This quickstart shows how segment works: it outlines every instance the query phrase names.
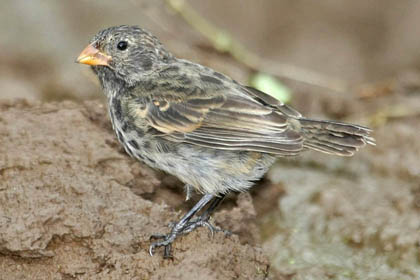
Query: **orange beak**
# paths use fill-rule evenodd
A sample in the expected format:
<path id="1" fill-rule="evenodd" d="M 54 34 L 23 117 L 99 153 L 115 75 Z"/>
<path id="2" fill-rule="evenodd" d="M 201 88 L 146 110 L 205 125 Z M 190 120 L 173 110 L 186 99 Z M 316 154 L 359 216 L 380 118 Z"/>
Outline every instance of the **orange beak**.
<path id="1" fill-rule="evenodd" d="M 93 66 L 101 65 L 106 66 L 108 66 L 109 61 L 111 61 L 111 57 L 101 52 L 91 44 L 84 49 L 76 60 L 77 63 L 85 64 Z"/>

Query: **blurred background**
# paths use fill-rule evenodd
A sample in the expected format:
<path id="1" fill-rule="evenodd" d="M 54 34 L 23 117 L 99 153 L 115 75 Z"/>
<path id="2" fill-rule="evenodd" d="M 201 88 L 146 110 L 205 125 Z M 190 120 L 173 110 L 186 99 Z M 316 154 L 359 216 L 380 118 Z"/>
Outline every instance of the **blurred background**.
<path id="1" fill-rule="evenodd" d="M 67 1 L 42 0 L 22 1 L 6 1 L 0 3 L 0 98 L 24 98 L 35 101 L 51 101 L 72 100 L 80 103 L 85 100 L 102 98 L 102 93 L 88 67 L 75 64 L 74 60 L 96 32 L 106 27 L 122 24 L 136 24 L 151 31 L 176 55 L 214 68 L 238 80 L 273 92 L 307 115 L 355 122 L 374 128 L 378 145 L 364 150 L 351 159 L 334 158 L 314 153 L 306 154 L 297 159 L 280 160 L 254 194 L 263 247 L 272 260 L 274 270 L 287 279 L 420 279 L 420 35 L 420 1 L 400 0 L 353 1 L 335 0 L 312 1 L 306 0 L 229 0 L 193 0 Z"/>
<path id="2" fill-rule="evenodd" d="M 153 32 L 172 51 L 180 56 L 212 65 L 242 81 L 247 80 L 249 74 L 243 66 L 231 61 L 220 53 L 214 54 L 214 44 L 199 32 L 203 20 L 228 36 L 227 40 L 233 40 L 264 60 L 276 65 L 278 73 L 287 72 L 284 65 L 304 69 L 303 73 L 292 73 L 294 69 L 284 75 L 305 82 L 307 72 L 316 73 L 331 83 L 331 88 L 347 89 L 346 86 L 357 86 L 365 83 L 387 79 L 420 66 L 420 38 L 415 27 L 419 25 L 420 5 L 418 1 L 395 1 L 389 0 L 367 1 L 282 1 L 270 0 L 257 3 L 251 0 L 213 1 L 156 1 L 132 0 L 122 2 L 106 0 L 99 3 L 94 1 L 9 1 L 2 1 L 0 14 L 1 34 L 0 47 L 1 95 L 49 100 L 66 98 L 81 99 L 96 97 L 98 90 L 84 77 L 80 66 L 72 63 L 80 50 L 97 31 L 108 26 L 123 24 L 137 24 Z M 192 19 L 190 9 L 196 12 L 197 20 Z M 211 32 L 204 28 L 207 36 Z"/>

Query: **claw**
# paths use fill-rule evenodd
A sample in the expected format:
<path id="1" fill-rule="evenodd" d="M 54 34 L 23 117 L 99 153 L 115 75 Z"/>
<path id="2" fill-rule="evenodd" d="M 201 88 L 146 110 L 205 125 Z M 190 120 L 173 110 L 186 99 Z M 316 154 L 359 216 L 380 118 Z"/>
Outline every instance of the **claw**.
<path id="1" fill-rule="evenodd" d="M 172 259 L 173 261 L 173 257 L 171 253 L 171 244 L 167 244 L 169 245 L 165 246 L 164 251 L 164 259 Z"/>
<path id="2" fill-rule="evenodd" d="M 163 239 L 162 241 L 154 242 L 150 245 L 149 249 L 149 253 L 152 257 L 156 247 L 164 247 L 164 259 L 173 258 L 171 252 L 172 244 L 179 235 L 187 233 L 192 230 L 199 226 L 206 225 L 210 230 L 212 227 L 207 221 L 210 214 L 221 201 L 221 198 L 217 197 L 215 199 L 203 215 L 198 218 L 195 222 L 189 222 L 193 216 L 209 203 L 215 196 L 211 194 L 206 194 L 201 198 L 199 202 L 195 204 L 193 208 L 182 217 L 181 220 L 176 223 L 172 224 L 172 228 L 169 234 L 165 235 L 157 234 L 151 236 L 149 240 L 158 239 Z M 189 193 L 188 188 L 187 189 L 187 193 Z"/>
<path id="3" fill-rule="evenodd" d="M 190 222 L 186 223 L 183 227 L 176 229 L 176 224 L 173 224 L 172 230 L 169 234 L 165 235 L 161 234 L 155 234 L 150 236 L 150 240 L 159 239 L 164 239 L 161 241 L 152 243 L 149 249 L 149 255 L 153 256 L 155 248 L 160 247 L 164 247 L 164 259 L 173 259 L 171 252 L 172 247 L 171 245 L 174 240 L 180 235 L 186 234 L 190 232 L 199 227 L 205 226 L 210 232 L 211 239 L 213 238 L 215 232 L 223 232 L 227 235 L 230 235 L 232 233 L 230 231 L 224 230 L 219 227 L 212 225 L 208 220 L 208 216 L 203 217 L 201 216 Z"/>
<path id="4" fill-rule="evenodd" d="M 155 247 L 153 243 L 149 248 L 149 252 L 150 256 L 153 256 L 154 252 L 154 247 Z"/>
<path id="5" fill-rule="evenodd" d="M 149 248 L 149 253 L 152 257 L 153 256 L 155 248 L 160 247 L 164 247 L 164 257 L 165 259 L 172 258 L 171 253 L 171 245 L 178 235 L 178 233 L 173 231 L 170 234 L 166 235 L 154 235 L 150 237 L 153 238 L 164 239 L 161 241 L 152 243 L 150 247 Z"/>
<path id="6" fill-rule="evenodd" d="M 149 248 L 149 252 L 150 256 L 153 256 L 154 254 L 155 248 L 158 247 L 164 246 L 164 258 L 167 259 L 171 259 L 173 258 L 171 254 L 171 243 L 173 242 L 166 240 L 165 240 L 161 242 L 156 242 L 152 244 L 151 245 Z"/>
<path id="7" fill-rule="evenodd" d="M 207 221 L 202 223 L 204 224 L 203 225 L 207 227 L 209 229 L 211 236 L 212 239 L 214 237 L 215 227 L 212 225 Z"/>
<path id="8" fill-rule="evenodd" d="M 159 239 L 163 239 L 167 236 L 166 235 L 160 234 L 154 234 L 149 237 L 150 242 L 152 240 Z"/>

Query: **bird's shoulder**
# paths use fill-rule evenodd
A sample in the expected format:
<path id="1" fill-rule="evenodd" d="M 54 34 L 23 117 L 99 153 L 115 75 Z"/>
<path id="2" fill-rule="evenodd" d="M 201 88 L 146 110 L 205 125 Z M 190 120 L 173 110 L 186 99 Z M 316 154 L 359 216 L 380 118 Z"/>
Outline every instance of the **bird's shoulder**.
<path id="1" fill-rule="evenodd" d="M 218 104 L 222 100 L 241 100 L 254 106 L 265 107 L 273 109 L 283 104 L 278 100 L 265 93 L 239 83 L 228 76 L 203 65 L 191 62 L 187 60 L 178 59 L 171 63 L 163 65 L 147 76 L 142 77 L 128 92 L 129 97 L 147 102 L 151 102 L 155 100 L 165 101 L 182 102 L 192 99 L 210 99 L 215 98 Z"/>
<path id="2" fill-rule="evenodd" d="M 217 95 L 225 95 L 234 94 L 234 85 L 228 77 L 221 74 L 216 75 L 208 68 L 198 64 L 182 60 L 177 60 L 169 64 L 165 64 L 157 68 L 154 72 L 144 76 L 138 80 L 134 87 L 129 90 L 129 94 L 134 97 L 155 98 L 161 98 L 184 99 Z"/>
<path id="3" fill-rule="evenodd" d="M 195 64 L 185 67 L 175 64 L 171 64 L 164 67 L 155 73 L 153 77 L 149 77 L 128 92 L 125 103 L 131 118 L 140 125 L 148 127 L 156 131 L 167 140 L 175 142 L 182 142 L 215 149 L 262 152 L 285 155 L 297 154 L 302 148 L 302 136 L 290 128 L 289 115 L 282 112 L 284 104 L 260 91 L 240 85 L 229 78 L 223 79 L 211 72 L 209 68 Z"/>
<path id="4" fill-rule="evenodd" d="M 210 68 L 185 60 L 179 59 L 172 63 L 163 65 L 151 74 L 145 76 L 132 88 L 126 94 L 127 103 L 131 113 L 146 118 L 153 116 L 158 119 L 184 120 L 183 123 L 199 123 L 211 113 L 216 111 L 225 114 L 225 118 L 234 117 L 241 113 L 255 119 L 262 118 L 266 119 L 274 117 L 277 124 L 287 123 L 289 118 L 300 118 L 300 113 L 270 95 L 256 89 L 242 85 L 229 77 Z M 190 126 L 187 130 L 191 129 L 196 126 Z"/>

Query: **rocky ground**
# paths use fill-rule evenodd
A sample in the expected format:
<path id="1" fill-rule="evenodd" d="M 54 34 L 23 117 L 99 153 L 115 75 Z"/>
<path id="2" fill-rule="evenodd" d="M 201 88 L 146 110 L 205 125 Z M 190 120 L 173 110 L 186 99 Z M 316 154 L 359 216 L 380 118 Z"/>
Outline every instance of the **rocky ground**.
<path id="1" fill-rule="evenodd" d="M 375 87 L 375 97 L 365 99 L 345 98 L 334 96 L 317 97 L 317 104 L 328 104 L 328 109 L 323 110 L 332 118 L 335 111 L 344 113 L 346 120 L 367 124 L 375 128 L 374 135 L 377 140 L 377 147 L 368 147 L 351 158 L 340 158 L 312 153 L 307 153 L 296 159 L 279 161 L 268 176 L 273 182 L 283 184 L 284 195 L 278 200 L 277 208 L 260 218 L 265 252 L 271 257 L 273 266 L 286 275 L 290 275 L 294 279 L 360 279 L 403 280 L 420 279 L 420 140 L 420 90 L 418 80 L 410 80 L 411 74 L 404 74 L 392 80 L 389 91 L 380 90 L 382 86 Z"/>
<path id="2" fill-rule="evenodd" d="M 239 236 L 241 228 L 234 228 L 237 234 L 228 237 L 219 232 L 212 239 L 204 228 L 180 239 L 174 246 L 174 261 L 163 260 L 160 250 L 151 258 L 148 253 L 149 237 L 152 233 L 167 232 L 166 225 L 179 218 L 182 213 L 173 209 L 183 204 L 182 188 L 174 188 L 179 182 L 156 172 L 128 157 L 118 145 L 109 125 L 103 105 L 98 102 L 79 104 L 69 102 L 42 104 L 29 103 L 25 101 L 7 101 L 0 104 L 0 272 L 0 279 L 207 279 L 265 279 L 268 274 L 269 260 L 244 226 L 246 241 L 241 243 Z M 221 221 L 229 219 L 229 224 L 254 224 L 248 227 L 255 232 L 255 212 L 249 196 L 244 195 L 238 201 L 238 205 L 218 215 Z"/>
<path id="3" fill-rule="evenodd" d="M 234 232 L 230 237 L 218 232 L 212 239 L 204 228 L 182 238 L 174 244 L 175 256 L 173 261 L 162 259 L 162 251 L 151 257 L 147 253 L 150 234 L 168 231 L 166 225 L 180 217 L 194 202 L 186 203 L 181 183 L 174 178 L 152 170 L 127 156 L 118 144 L 110 126 L 105 107 L 101 101 L 44 103 L 21 100 L 2 100 L 0 106 L 0 279 L 37 279 L 284 279 L 407 279 L 416 279 L 420 272 L 419 259 L 420 143 L 418 139 L 420 111 L 420 98 L 417 81 L 405 75 L 393 80 L 392 87 L 384 96 L 379 92 L 358 98 L 327 94 L 315 96 L 303 93 L 296 93 L 295 105 L 307 114 L 347 120 L 374 126 L 378 146 L 365 149 L 352 158 L 337 158 L 310 152 L 296 159 L 280 160 L 270 172 L 268 178 L 258 183 L 251 193 L 230 197 L 214 217 L 215 222 Z"/>

